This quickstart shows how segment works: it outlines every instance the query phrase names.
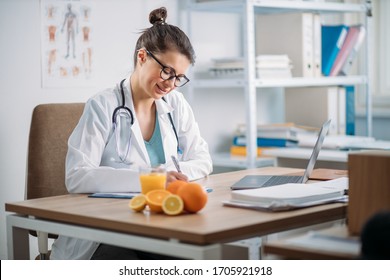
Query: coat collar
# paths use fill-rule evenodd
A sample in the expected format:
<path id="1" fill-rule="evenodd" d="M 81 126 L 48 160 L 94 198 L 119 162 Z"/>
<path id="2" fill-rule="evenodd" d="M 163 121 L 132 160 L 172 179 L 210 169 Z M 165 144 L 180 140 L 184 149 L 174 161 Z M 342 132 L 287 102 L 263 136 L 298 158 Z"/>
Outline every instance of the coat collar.
<path id="1" fill-rule="evenodd" d="M 127 78 L 124 83 L 123 88 L 124 86 L 125 102 L 126 106 L 133 112 L 134 116 L 134 123 L 131 128 L 132 132 L 134 136 L 134 140 L 133 144 L 137 147 L 142 155 L 144 161 L 150 164 L 149 156 L 145 146 L 138 120 L 135 113 L 134 105 L 132 96 L 130 88 L 130 78 Z M 165 156 L 167 157 L 167 153 L 171 154 L 171 152 L 166 150 L 169 145 L 168 145 L 166 136 L 168 127 L 171 127 L 169 119 L 168 114 L 174 110 L 172 106 L 162 99 L 157 99 L 159 100 L 155 100 L 157 113 L 159 117 L 161 134 L 164 147 Z"/>

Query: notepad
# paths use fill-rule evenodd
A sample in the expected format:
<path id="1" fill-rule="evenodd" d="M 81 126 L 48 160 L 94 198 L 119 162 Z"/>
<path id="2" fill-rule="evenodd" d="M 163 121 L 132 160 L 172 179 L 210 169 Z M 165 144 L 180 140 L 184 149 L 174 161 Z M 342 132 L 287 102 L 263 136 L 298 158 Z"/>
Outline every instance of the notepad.
<path id="1" fill-rule="evenodd" d="M 239 205 L 248 207 L 250 206 L 262 208 L 269 208 L 273 210 L 280 208 L 281 209 L 295 208 L 300 206 L 304 207 L 323 203 L 340 199 L 344 197 L 348 188 L 348 178 L 341 178 L 333 180 L 310 184 L 284 184 L 265 188 L 241 190 L 231 191 L 231 200 L 224 203 L 224 204 L 234 206 L 239 206 Z"/>
<path id="2" fill-rule="evenodd" d="M 89 195 L 88 196 L 88 197 L 95 198 L 109 198 L 126 199 L 130 199 L 141 193 L 139 192 L 99 192 L 97 193 L 93 193 Z M 213 191 L 213 189 L 209 187 L 204 186 L 205 191 L 209 193 Z"/>
<path id="3" fill-rule="evenodd" d="M 139 192 L 116 192 L 114 193 L 103 192 L 99 193 L 94 193 L 89 195 L 89 197 L 96 198 L 115 198 L 126 199 L 130 199 L 139 194 Z"/>

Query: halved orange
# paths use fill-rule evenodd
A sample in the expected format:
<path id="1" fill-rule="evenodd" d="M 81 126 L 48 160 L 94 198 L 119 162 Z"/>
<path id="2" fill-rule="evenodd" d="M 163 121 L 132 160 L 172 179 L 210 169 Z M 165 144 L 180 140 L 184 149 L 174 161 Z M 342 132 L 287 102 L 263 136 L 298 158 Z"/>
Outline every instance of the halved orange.
<path id="1" fill-rule="evenodd" d="M 150 191 L 144 196 L 146 196 L 146 200 L 149 207 L 151 211 L 156 212 L 162 212 L 162 203 L 165 198 L 166 197 L 171 194 L 170 192 L 166 190 L 157 189 L 155 190 Z"/>
<path id="2" fill-rule="evenodd" d="M 182 213 L 184 208 L 184 203 L 181 197 L 177 195 L 172 194 L 165 197 L 162 203 L 162 208 L 165 214 L 170 215 L 178 215 Z"/>
<path id="3" fill-rule="evenodd" d="M 138 195 L 134 197 L 130 200 L 129 205 L 130 209 L 134 210 L 134 211 L 138 212 L 142 211 L 146 207 L 147 203 L 145 195 L 141 194 Z"/>

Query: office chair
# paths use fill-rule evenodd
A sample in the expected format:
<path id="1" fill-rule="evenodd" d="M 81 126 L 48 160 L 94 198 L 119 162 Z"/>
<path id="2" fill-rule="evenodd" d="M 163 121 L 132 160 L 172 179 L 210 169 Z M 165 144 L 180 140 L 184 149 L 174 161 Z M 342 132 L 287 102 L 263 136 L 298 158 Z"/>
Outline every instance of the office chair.
<path id="1" fill-rule="evenodd" d="M 27 163 L 26 190 L 26 199 L 30 199 L 61 195 L 68 193 L 65 184 L 65 161 L 67 150 L 67 142 L 69 137 L 79 120 L 84 107 L 84 103 L 63 103 L 61 104 L 45 104 L 37 105 L 33 111 L 29 137 Z M 30 231 L 30 234 L 38 238 L 38 242 L 39 256 L 35 259 L 48 259 L 50 252 L 48 249 L 48 238 L 57 238 L 56 235 L 38 231 Z"/>

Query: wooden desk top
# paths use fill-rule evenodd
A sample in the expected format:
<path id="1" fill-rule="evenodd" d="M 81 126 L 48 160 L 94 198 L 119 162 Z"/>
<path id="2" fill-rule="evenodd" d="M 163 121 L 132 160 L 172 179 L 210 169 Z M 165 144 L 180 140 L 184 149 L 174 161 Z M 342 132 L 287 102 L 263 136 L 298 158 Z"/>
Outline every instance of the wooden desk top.
<path id="1" fill-rule="evenodd" d="M 209 199 L 206 207 L 196 214 L 185 214 L 177 216 L 169 216 L 162 214 L 157 214 L 146 211 L 142 213 L 135 213 L 128 208 L 129 199 L 90 198 L 85 194 L 72 194 L 60 196 L 29 200 L 13 203 L 5 203 L 6 211 L 13 212 L 23 215 L 30 215 L 38 218 L 108 230 L 165 239 L 173 238 L 185 242 L 203 245 L 208 244 L 233 241 L 256 236 L 260 236 L 281 231 L 343 218 L 346 216 L 347 204 L 341 203 L 330 204 L 290 211 L 274 213 L 222 206 L 222 201 L 230 199 L 230 186 L 245 175 L 265 174 L 276 174 L 274 175 L 293 173 L 302 170 L 289 168 L 267 167 L 212 175 L 197 181 L 203 185 L 213 188 L 213 192 L 209 193 Z"/>

